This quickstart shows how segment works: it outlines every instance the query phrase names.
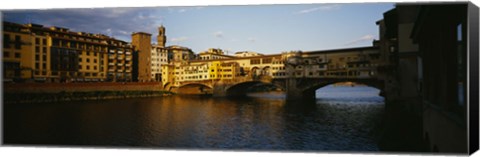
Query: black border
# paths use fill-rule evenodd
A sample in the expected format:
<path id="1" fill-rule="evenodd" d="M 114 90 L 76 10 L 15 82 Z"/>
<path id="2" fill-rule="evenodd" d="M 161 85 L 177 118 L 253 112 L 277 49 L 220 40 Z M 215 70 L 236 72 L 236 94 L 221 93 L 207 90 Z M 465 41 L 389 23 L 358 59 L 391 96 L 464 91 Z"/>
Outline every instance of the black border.
<path id="1" fill-rule="evenodd" d="M 468 15 L 469 41 L 468 39 L 469 45 L 469 76 L 470 74 L 469 81 L 469 89 L 470 87 L 469 94 L 469 140 L 469 153 L 472 154 L 479 149 L 479 61 L 479 26 L 478 28 L 479 20 L 479 10 L 477 6 L 476 7 L 471 1 L 468 6 Z"/>

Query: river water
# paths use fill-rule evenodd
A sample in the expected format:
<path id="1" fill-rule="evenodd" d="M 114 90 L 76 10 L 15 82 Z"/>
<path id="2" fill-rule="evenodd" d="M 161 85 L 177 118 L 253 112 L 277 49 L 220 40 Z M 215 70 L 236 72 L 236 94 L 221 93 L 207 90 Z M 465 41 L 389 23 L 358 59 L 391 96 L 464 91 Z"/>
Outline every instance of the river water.
<path id="1" fill-rule="evenodd" d="M 12 145 L 55 145 L 80 146 L 161 148 L 166 149 L 198 149 L 261 150 L 306 151 L 379 151 L 375 130 L 384 113 L 384 99 L 378 95 L 379 91 L 373 88 L 360 86 L 352 87 L 340 87 L 328 86 L 316 91 L 317 99 L 313 101 L 305 101 L 285 102 L 283 93 L 254 93 L 245 98 L 222 98 L 183 96 L 176 96 L 149 98 L 137 98 L 116 100 L 87 101 L 38 104 L 4 104 L 4 143 Z"/>

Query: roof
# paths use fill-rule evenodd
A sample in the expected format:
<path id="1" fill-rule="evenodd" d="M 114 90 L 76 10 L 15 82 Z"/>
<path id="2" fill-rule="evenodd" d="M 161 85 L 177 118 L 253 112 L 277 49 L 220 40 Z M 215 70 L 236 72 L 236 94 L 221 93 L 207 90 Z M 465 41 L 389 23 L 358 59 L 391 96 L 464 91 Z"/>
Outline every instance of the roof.
<path id="1" fill-rule="evenodd" d="M 359 47 L 351 48 L 335 49 L 326 50 L 310 51 L 303 51 L 304 55 L 305 53 L 309 54 L 313 54 L 326 53 L 343 53 L 347 51 L 355 51 L 372 50 L 379 49 L 378 47 L 370 46 L 366 47 Z"/>
<path id="2" fill-rule="evenodd" d="M 132 35 L 139 34 L 141 34 L 151 36 L 151 34 L 150 33 L 142 32 L 133 32 Z"/>

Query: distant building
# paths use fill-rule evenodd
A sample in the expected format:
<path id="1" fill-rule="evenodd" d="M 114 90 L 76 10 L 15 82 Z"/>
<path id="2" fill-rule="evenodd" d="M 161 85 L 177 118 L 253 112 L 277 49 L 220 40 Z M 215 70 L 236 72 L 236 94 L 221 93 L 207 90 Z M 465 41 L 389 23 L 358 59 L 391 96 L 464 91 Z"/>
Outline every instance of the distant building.
<path id="1" fill-rule="evenodd" d="M 131 68 L 127 68 L 133 63 L 124 61 L 118 62 L 118 58 L 114 60 L 108 57 L 115 54 L 124 58 L 132 58 L 133 48 L 125 42 L 104 35 L 81 32 L 73 32 L 66 28 L 56 27 L 47 27 L 37 24 L 19 24 L 8 22 L 3 22 L 3 51 L 4 73 L 4 80 L 8 81 L 25 82 L 23 81 L 49 82 L 106 81 L 115 81 L 106 77 L 108 73 L 121 77 L 122 80 L 131 80 Z M 112 69 L 108 68 L 109 61 L 114 61 L 116 67 Z M 113 69 L 117 72 L 115 74 L 111 73 Z M 122 74 L 119 76 L 120 68 Z"/>
<path id="2" fill-rule="evenodd" d="M 162 70 L 161 66 L 167 64 L 168 64 L 168 58 L 169 54 L 168 53 L 168 49 L 165 48 L 160 46 L 161 45 L 154 45 L 152 46 L 151 55 L 151 68 L 152 72 L 151 76 L 153 80 L 160 82 L 161 80 L 162 74 Z"/>
<path id="3" fill-rule="evenodd" d="M 257 56 L 261 56 L 264 55 L 256 52 L 250 51 L 240 51 L 242 52 L 237 52 L 235 53 L 235 57 L 248 57 Z"/>
<path id="4" fill-rule="evenodd" d="M 132 34 L 132 44 L 135 48 L 135 51 L 137 51 L 136 55 L 138 55 L 137 59 L 135 60 L 136 64 L 135 63 L 136 66 L 134 74 L 134 78 L 136 81 L 143 82 L 148 82 L 152 81 L 151 60 L 151 51 L 152 47 L 151 42 L 151 34 L 143 32 L 136 32 Z"/>
<path id="5" fill-rule="evenodd" d="M 103 64 L 108 64 L 103 67 L 108 67 L 107 75 L 107 79 L 108 81 L 119 82 L 129 82 L 133 81 L 132 77 L 134 57 L 133 59 L 133 46 L 128 43 L 124 41 L 113 39 L 112 38 L 108 40 L 107 41 L 109 45 L 108 50 L 108 61 Z"/>
<path id="6" fill-rule="evenodd" d="M 212 60 L 221 59 L 234 58 L 234 56 L 225 55 L 222 49 L 217 49 L 211 48 L 207 50 L 209 51 L 204 51 L 199 53 L 197 59 L 202 60 Z"/>
<path id="7" fill-rule="evenodd" d="M 168 49 L 168 53 L 171 53 L 173 56 L 171 61 L 176 62 L 183 62 L 191 60 L 195 58 L 194 52 L 190 49 L 189 48 L 176 45 L 172 45 L 172 46 L 165 47 Z"/>

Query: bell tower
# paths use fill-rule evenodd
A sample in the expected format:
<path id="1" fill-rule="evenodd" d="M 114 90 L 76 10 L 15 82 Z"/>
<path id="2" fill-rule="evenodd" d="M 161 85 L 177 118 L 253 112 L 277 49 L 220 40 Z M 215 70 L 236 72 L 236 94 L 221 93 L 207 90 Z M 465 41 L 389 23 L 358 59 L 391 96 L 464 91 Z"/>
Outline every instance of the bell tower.
<path id="1" fill-rule="evenodd" d="M 165 47 L 166 39 L 165 31 L 165 27 L 162 25 L 159 27 L 158 28 L 157 43 L 159 46 L 164 47 Z"/>

